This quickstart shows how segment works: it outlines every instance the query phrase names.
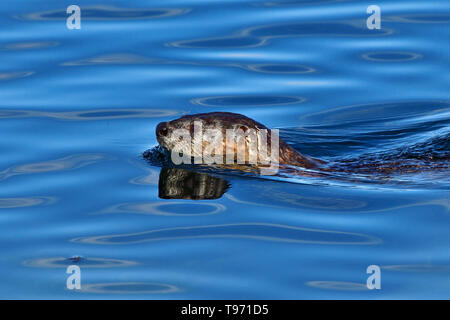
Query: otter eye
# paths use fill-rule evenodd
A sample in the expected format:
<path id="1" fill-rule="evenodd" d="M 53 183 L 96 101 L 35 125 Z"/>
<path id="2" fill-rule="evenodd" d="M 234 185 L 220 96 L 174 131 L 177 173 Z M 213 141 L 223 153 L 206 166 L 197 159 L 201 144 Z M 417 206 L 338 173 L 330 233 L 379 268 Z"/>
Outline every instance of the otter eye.
<path id="1" fill-rule="evenodd" d="M 248 129 L 246 126 L 241 126 L 240 129 L 241 130 L 245 133 Z"/>
<path id="2" fill-rule="evenodd" d="M 156 128 L 156 133 L 161 136 L 165 137 L 169 133 L 169 129 L 167 127 L 167 122 L 161 122 Z"/>

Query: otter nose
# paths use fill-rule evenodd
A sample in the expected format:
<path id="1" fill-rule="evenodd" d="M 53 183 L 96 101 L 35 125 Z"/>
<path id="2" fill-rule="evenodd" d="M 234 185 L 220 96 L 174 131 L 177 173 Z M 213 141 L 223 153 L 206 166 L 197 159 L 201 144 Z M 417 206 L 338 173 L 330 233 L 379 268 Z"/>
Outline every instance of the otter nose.
<path id="1" fill-rule="evenodd" d="M 159 136 L 167 136 L 168 133 L 167 122 L 162 122 L 158 124 L 156 128 L 156 134 Z"/>

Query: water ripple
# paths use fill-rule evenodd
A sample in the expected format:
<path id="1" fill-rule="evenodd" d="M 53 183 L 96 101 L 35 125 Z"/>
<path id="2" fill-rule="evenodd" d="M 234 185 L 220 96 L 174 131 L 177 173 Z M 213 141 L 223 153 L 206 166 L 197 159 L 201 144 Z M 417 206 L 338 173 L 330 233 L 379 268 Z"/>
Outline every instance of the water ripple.
<path id="1" fill-rule="evenodd" d="M 365 284 L 353 282 L 335 281 L 310 281 L 306 283 L 309 286 L 316 288 L 329 290 L 358 291 L 363 291 L 368 290 L 367 286 Z"/>
<path id="2" fill-rule="evenodd" d="M 265 44 L 265 39 L 261 39 L 254 37 L 238 35 L 234 36 L 229 36 L 223 37 L 211 38 L 192 40 L 186 40 L 168 43 L 167 46 L 182 48 L 242 48 L 257 47 L 261 46 Z"/>
<path id="3" fill-rule="evenodd" d="M 19 72 L 14 72 L 4 73 L 0 73 L 0 81 L 27 77 L 32 75 L 36 72 L 32 71 L 21 71 Z"/>
<path id="4" fill-rule="evenodd" d="M 313 229 L 284 225 L 265 223 L 239 223 L 232 224 L 197 226 L 186 227 L 166 228 L 142 232 L 125 234 L 75 238 L 70 241 L 75 242 L 94 244 L 131 244 L 144 243 L 154 241 L 188 239 L 217 238 L 235 238 L 261 240 L 275 242 L 282 242 L 311 244 L 356 245 L 372 245 L 381 243 L 381 239 L 358 233 Z"/>
<path id="5" fill-rule="evenodd" d="M 95 293 L 118 294 L 161 294 L 174 293 L 180 291 L 178 287 L 168 284 L 157 283 L 135 282 L 112 282 L 108 283 L 104 283 L 86 284 L 84 282 L 80 291 L 83 292 Z"/>
<path id="6" fill-rule="evenodd" d="M 276 203 L 281 203 L 290 204 L 296 206 L 311 208 L 322 210 L 342 210 L 346 211 L 351 210 L 361 209 L 367 206 L 367 204 L 365 201 L 361 201 L 350 199 L 345 199 L 334 197 L 324 196 L 320 197 L 306 196 L 298 194 L 291 193 L 278 191 L 269 189 L 266 192 L 271 195 L 271 202 Z"/>
<path id="7" fill-rule="evenodd" d="M 158 185 L 159 176 L 158 172 L 157 172 L 153 170 L 148 170 L 147 169 L 148 173 L 147 175 L 143 175 L 130 179 L 129 182 L 130 184 L 143 185 Z"/>
<path id="8" fill-rule="evenodd" d="M 74 66 L 97 65 L 102 65 L 107 64 L 105 65 L 124 64 L 138 64 L 157 63 L 161 63 L 163 60 L 149 58 L 133 54 L 121 53 L 116 53 L 112 54 L 109 54 L 96 57 L 89 58 L 72 61 L 65 62 L 60 65 L 67 66 Z"/>
<path id="9" fill-rule="evenodd" d="M 59 171 L 72 170 L 76 169 L 95 163 L 109 159 L 109 157 L 103 154 L 79 154 L 75 155 L 72 155 L 58 159 L 31 163 L 10 167 L 0 172 L 0 181 L 7 179 L 11 177 L 20 175 L 29 174 L 48 172 L 54 172 Z"/>
<path id="10" fill-rule="evenodd" d="M 409 272 L 436 272 L 434 273 L 443 272 L 450 272 L 450 265 L 442 265 L 422 264 L 406 264 L 402 265 L 394 265 L 382 266 L 382 269 L 385 269 L 390 271 Z"/>
<path id="11" fill-rule="evenodd" d="M 211 106 L 215 107 L 220 106 L 269 106 L 291 104 L 299 104 L 305 101 L 305 98 L 300 97 L 284 96 L 274 96 L 242 95 L 237 96 L 217 96 L 213 97 L 199 98 L 191 100 L 191 103 L 204 106 Z"/>
<path id="12" fill-rule="evenodd" d="M 316 72 L 314 68 L 308 66 L 296 64 L 279 64 L 275 63 L 259 64 L 250 64 L 222 61 L 196 61 L 170 60 L 148 57 L 125 53 L 113 53 L 105 55 L 65 62 L 60 65 L 64 66 L 113 65 L 144 64 L 165 65 L 193 65 L 207 67 L 232 67 L 244 69 L 250 71 L 261 73 L 284 74 L 304 74 Z"/>
<path id="13" fill-rule="evenodd" d="M 443 13 L 439 14 L 432 13 L 434 14 L 408 14 L 402 15 L 390 16 L 383 18 L 387 21 L 406 23 L 412 23 L 435 24 L 441 24 L 450 23 L 450 14 Z"/>
<path id="14" fill-rule="evenodd" d="M 115 259 L 90 257 L 90 258 L 77 259 L 77 261 L 63 257 L 55 257 L 51 258 L 41 258 L 23 261 L 23 265 L 28 267 L 45 268 L 65 268 L 70 265 L 73 265 L 75 262 L 83 268 L 103 268 L 126 267 L 133 266 L 139 263 L 132 261 Z"/>
<path id="15" fill-rule="evenodd" d="M 106 109 L 88 110 L 65 112 L 52 112 L 28 110 L 0 110 L 0 118 L 33 118 L 38 117 L 51 118 L 65 120 L 85 121 L 94 120 L 106 120 L 132 118 L 153 118 L 174 116 L 182 113 L 181 111 L 165 109 L 129 109 L 116 108 L 112 109 Z"/>
<path id="16" fill-rule="evenodd" d="M 367 30 L 365 24 L 359 21 L 343 22 L 337 21 L 333 22 L 309 23 L 278 24 L 257 26 L 248 28 L 240 31 L 233 35 L 212 38 L 184 40 L 168 43 L 165 45 L 182 48 L 235 48 L 258 47 L 267 44 L 268 40 L 277 38 L 290 37 L 322 36 L 357 37 L 365 37 L 384 36 L 392 34 L 392 30 L 384 28 L 379 30 Z"/>
<path id="17" fill-rule="evenodd" d="M 100 211 L 99 213 L 126 213 L 149 214 L 168 216 L 197 216 L 214 215 L 226 210 L 224 205 L 217 203 L 211 203 L 197 202 L 193 203 L 172 201 L 173 202 L 154 202 L 132 203 L 125 203 L 112 206 Z M 211 207 L 206 212 L 203 207 Z M 166 206 L 165 210 L 161 209 Z M 171 208 L 170 211 L 166 208 Z"/>
<path id="18" fill-rule="evenodd" d="M 386 51 L 380 51 L 376 52 L 371 52 L 363 54 L 362 57 L 367 60 L 373 61 L 392 62 L 400 62 L 416 60 L 422 57 L 420 54 L 411 52 L 406 52 Z"/>
<path id="19" fill-rule="evenodd" d="M 381 29 L 376 32 L 367 29 L 364 23 L 360 21 L 348 22 L 332 21 L 334 22 L 321 22 L 284 24 L 259 26 L 250 28 L 243 31 L 243 35 L 248 35 L 265 39 L 288 37 L 317 36 L 345 36 L 343 37 L 352 36 L 365 36 L 363 37 L 372 36 L 387 35 L 391 33 L 391 31 L 387 29 Z"/>
<path id="20" fill-rule="evenodd" d="M 40 49 L 54 47 L 59 45 L 59 42 L 53 41 L 37 41 L 35 42 L 23 42 L 11 43 L 3 45 L 0 46 L 0 51 L 8 51 L 23 50 Z"/>
<path id="21" fill-rule="evenodd" d="M 82 17 L 86 20 L 130 20 L 151 19 L 164 18 L 181 15 L 188 13 L 191 9 L 171 8 L 148 9 L 140 8 L 121 8 L 109 6 L 91 6 L 89 7 L 82 7 Z M 48 21 L 57 20 L 66 20 L 67 16 L 66 9 L 61 9 L 59 10 L 55 10 L 32 13 L 15 17 L 19 19 L 32 20 L 44 20 Z"/>
<path id="22" fill-rule="evenodd" d="M 330 3 L 339 2 L 348 2 L 352 0 L 280 0 L 282 1 L 273 2 L 269 1 L 260 3 L 256 3 L 252 4 L 255 6 L 276 7 L 283 7 L 296 6 L 317 5 Z"/>
<path id="23" fill-rule="evenodd" d="M 411 121 L 412 117 L 441 114 L 445 117 L 445 113 L 450 111 L 450 101 L 396 101 L 398 102 L 375 104 L 355 105 L 339 107 L 330 109 L 316 113 L 312 113 L 301 117 L 302 124 L 309 122 L 322 126 L 337 124 L 348 127 L 349 123 L 361 124 L 367 126 L 368 123 L 385 121 L 397 119 L 405 119 Z"/>
<path id="24" fill-rule="evenodd" d="M 0 198 L 0 209 L 11 208 L 27 207 L 44 205 L 48 205 L 54 203 L 56 200 L 56 198 L 50 197 L 17 197 L 15 198 Z"/>
<path id="25" fill-rule="evenodd" d="M 302 65 L 284 64 L 255 64 L 253 65 L 248 65 L 247 68 L 252 71 L 265 73 L 284 74 L 303 74 L 317 72 L 314 68 Z"/>

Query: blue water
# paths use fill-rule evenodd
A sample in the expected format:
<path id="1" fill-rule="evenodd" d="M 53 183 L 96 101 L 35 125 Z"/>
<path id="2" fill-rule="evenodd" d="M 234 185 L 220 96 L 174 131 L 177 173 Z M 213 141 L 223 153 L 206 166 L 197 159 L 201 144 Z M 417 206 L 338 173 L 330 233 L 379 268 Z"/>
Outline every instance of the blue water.
<path id="1" fill-rule="evenodd" d="M 39 1 L 18 0 L 0 2 L 0 247 L 0 298 L 114 299 L 119 298 L 172 299 L 341 299 L 450 298 L 450 181 L 449 176 L 450 106 L 450 2 L 442 0 L 360 2 L 340 0 L 304 1 L 185 0 L 125 1 Z M 343 174 L 321 178 L 295 177 L 265 177 L 209 172 L 191 172 L 192 179 L 205 179 L 218 188 L 209 200 L 168 199 L 164 186 L 172 172 L 143 160 L 142 153 L 156 145 L 155 125 L 187 113 L 226 111 L 242 113 L 272 128 L 280 128 L 281 137 L 303 153 L 329 161 L 415 161 L 424 164 L 423 169 L 413 172 Z M 82 11 L 81 30 L 67 30 L 65 9 L 70 4 L 80 5 Z M 66 289 L 66 266 L 80 265 L 82 290 Z M 371 3 L 381 6 L 381 30 L 366 29 L 367 8 Z M 377 264 L 381 269 L 381 290 L 366 289 L 366 267 Z"/>

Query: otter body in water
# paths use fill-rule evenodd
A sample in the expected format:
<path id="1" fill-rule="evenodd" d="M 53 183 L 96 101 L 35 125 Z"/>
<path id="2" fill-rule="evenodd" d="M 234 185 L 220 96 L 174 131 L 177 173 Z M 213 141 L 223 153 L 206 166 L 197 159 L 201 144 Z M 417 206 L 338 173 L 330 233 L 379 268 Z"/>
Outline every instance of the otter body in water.
<path id="1" fill-rule="evenodd" d="M 251 119 L 243 115 L 227 112 L 212 112 L 192 115 L 186 115 L 175 120 L 159 123 L 156 128 L 156 135 L 158 143 L 164 148 L 169 151 L 181 152 L 186 149 L 186 144 L 190 144 L 187 147 L 193 157 L 204 156 L 204 150 L 209 147 L 211 143 L 216 144 L 209 150 L 220 150 L 221 154 L 226 155 L 228 150 L 226 144 L 230 142 L 226 138 L 226 131 L 231 130 L 235 132 L 239 132 L 244 135 L 245 139 L 238 141 L 232 146 L 231 150 L 236 154 L 239 148 L 245 146 L 243 149 L 245 153 L 244 158 L 248 161 L 254 155 L 255 159 L 264 158 L 260 155 L 266 156 L 271 146 L 272 131 L 262 124 Z M 291 165 L 311 169 L 317 168 L 324 162 L 301 154 L 286 143 L 282 139 L 278 139 L 278 158 L 274 160 L 280 164 Z M 258 136 L 264 131 L 267 135 L 267 148 L 263 149 L 260 143 L 254 143 L 249 137 L 248 133 L 253 132 Z M 214 130 L 222 132 L 221 136 L 211 142 L 211 139 L 204 139 L 205 132 L 209 130 Z M 186 142 L 186 139 L 181 139 L 179 134 L 175 134 L 179 130 L 183 130 L 189 134 L 190 141 Z M 200 138 L 202 147 L 199 151 L 192 147 Z M 195 125 L 200 125 L 202 132 L 196 132 Z M 262 165 L 258 161 L 257 166 Z M 252 148 L 252 141 L 254 144 Z"/>
<path id="2" fill-rule="evenodd" d="M 225 134 L 220 135 L 219 139 L 203 139 L 207 134 L 208 130 L 214 130 L 224 132 L 228 130 L 237 131 L 244 134 L 243 139 L 236 141 L 230 151 L 235 153 L 240 146 L 245 153 L 245 161 L 258 154 L 258 160 L 261 155 L 267 155 L 267 150 L 271 149 L 272 135 L 278 136 L 278 132 L 270 129 L 260 123 L 240 114 L 225 112 L 212 112 L 184 116 L 168 122 L 159 123 L 156 128 L 156 134 L 159 145 L 169 151 L 177 153 L 188 151 L 192 157 L 200 157 L 205 156 L 205 151 L 213 149 L 220 152 L 224 158 L 229 150 L 226 145 L 228 141 Z M 279 164 L 303 168 L 308 170 L 287 169 L 290 174 L 306 176 L 320 176 L 324 174 L 337 173 L 346 174 L 379 175 L 388 177 L 395 173 L 399 174 L 421 172 L 425 170 L 441 171 L 450 169 L 449 162 L 447 156 L 434 157 L 432 154 L 424 159 L 416 156 L 412 157 L 405 157 L 405 152 L 410 148 L 417 148 L 424 149 L 417 145 L 399 147 L 386 152 L 364 154 L 356 158 L 346 158 L 328 163 L 322 160 L 309 157 L 300 153 L 281 139 L 277 139 L 278 147 L 273 149 L 277 149 L 275 161 Z M 251 131 L 259 133 L 266 131 L 268 148 L 264 149 L 258 142 L 252 150 L 252 140 L 245 134 Z M 242 162 L 236 162 L 236 166 L 226 166 L 230 163 L 226 161 L 226 165 L 219 165 L 222 167 L 246 171 L 256 167 L 261 173 L 266 163 L 245 163 L 247 166 L 241 166 Z M 181 139 L 176 133 L 179 129 L 185 132 L 188 139 Z M 197 149 L 190 147 L 200 140 L 201 148 Z M 200 124 L 201 130 L 195 129 L 195 124 Z M 446 146 L 437 146 L 442 149 Z"/>

